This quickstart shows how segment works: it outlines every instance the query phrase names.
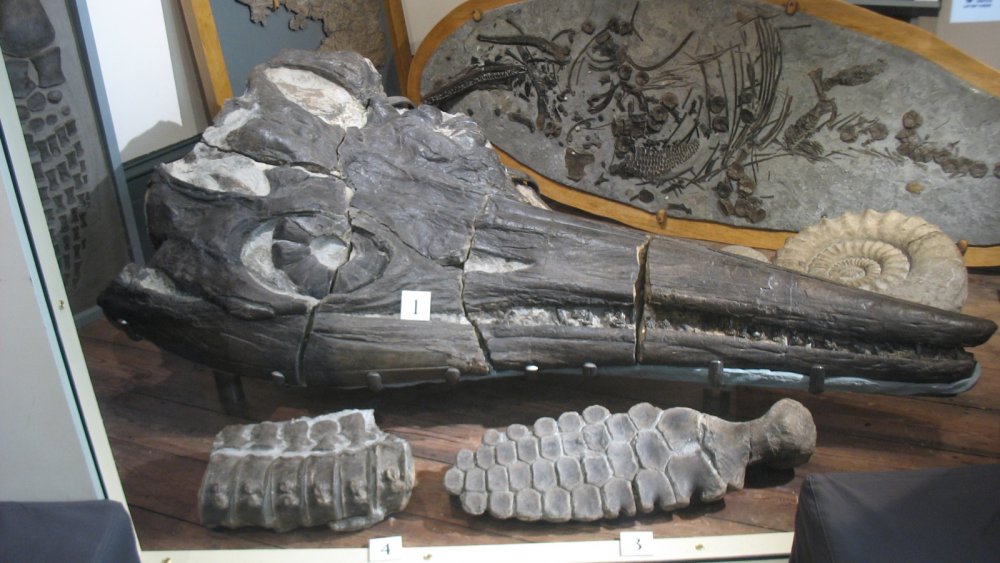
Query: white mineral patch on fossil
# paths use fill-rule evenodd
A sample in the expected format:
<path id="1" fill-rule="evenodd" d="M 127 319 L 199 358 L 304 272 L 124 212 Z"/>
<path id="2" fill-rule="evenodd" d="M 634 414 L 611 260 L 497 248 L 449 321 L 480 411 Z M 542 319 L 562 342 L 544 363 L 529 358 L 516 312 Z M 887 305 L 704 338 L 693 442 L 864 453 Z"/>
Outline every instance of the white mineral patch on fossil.
<path id="1" fill-rule="evenodd" d="M 259 115 L 259 105 L 245 95 L 240 101 L 247 100 L 251 105 L 248 107 L 239 107 L 221 115 L 218 121 L 212 126 L 206 129 L 202 138 L 203 142 L 214 147 L 225 150 L 230 150 L 230 146 L 227 140 L 228 135 L 233 131 L 240 129 L 251 119 Z"/>
<path id="2" fill-rule="evenodd" d="M 339 126 L 345 130 L 349 127 L 362 127 L 368 122 L 364 105 L 356 99 L 344 88 L 309 71 L 281 67 L 265 69 L 265 75 L 281 92 L 289 100 L 315 115 L 328 124 Z"/>
<path id="3" fill-rule="evenodd" d="M 501 257 L 474 252 L 466 263 L 464 269 L 467 272 L 504 273 L 515 272 L 529 268 L 530 264 L 514 260 L 509 260 Z"/>
<path id="4" fill-rule="evenodd" d="M 199 298 L 185 293 L 177 289 L 173 281 L 163 273 L 161 271 L 149 268 L 144 268 L 136 272 L 134 279 L 142 289 L 153 293 L 170 297 L 174 299 L 180 299 L 192 302 L 197 302 Z"/>
<path id="5" fill-rule="evenodd" d="M 349 256 L 349 248 L 344 242 L 335 237 L 320 237 L 311 241 L 309 245 L 312 255 L 323 265 L 331 271 L 335 271 L 347 261 Z"/>
<path id="6" fill-rule="evenodd" d="M 766 263 L 771 263 L 767 256 L 758 250 L 753 248 L 740 245 L 728 245 L 730 246 L 725 246 L 719 249 L 720 251 L 735 255 L 753 259 Z"/>
<path id="7" fill-rule="evenodd" d="M 188 157 L 165 165 L 164 169 L 171 177 L 206 191 L 234 193 L 253 196 L 267 196 L 271 190 L 270 183 L 265 173 L 273 167 L 238 154 L 223 152 L 199 142 Z"/>
<path id="8" fill-rule="evenodd" d="M 274 230 L 278 220 L 271 220 L 262 224 L 251 233 L 241 252 L 240 258 L 247 270 L 260 284 L 276 293 L 313 303 L 318 302 L 314 298 L 301 294 L 295 285 L 284 271 L 275 267 L 272 257 L 272 250 Z"/>
<path id="9" fill-rule="evenodd" d="M 598 328 L 625 328 L 634 329 L 635 325 L 629 321 L 629 313 L 621 310 L 611 309 L 604 310 L 581 308 L 564 308 L 517 307 L 501 312 L 480 313 L 469 315 L 474 322 L 482 324 L 500 324 L 518 326 L 551 326 L 555 325 L 564 326 Z"/>

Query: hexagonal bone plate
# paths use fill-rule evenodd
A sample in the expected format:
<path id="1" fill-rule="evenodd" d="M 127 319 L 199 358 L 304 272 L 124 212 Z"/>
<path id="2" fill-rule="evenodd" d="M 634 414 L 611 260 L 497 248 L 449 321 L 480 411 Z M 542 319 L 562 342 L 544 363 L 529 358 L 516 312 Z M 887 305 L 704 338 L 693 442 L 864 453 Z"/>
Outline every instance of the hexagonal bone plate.
<path id="1" fill-rule="evenodd" d="M 815 448 L 815 427 L 810 414 L 800 403 L 784 398 L 758 419 L 743 423 L 730 422 L 686 408 L 659 409 L 647 403 L 635 405 L 626 413 L 612 414 L 602 406 L 590 406 L 581 413 L 566 412 L 557 419 L 540 417 L 531 427 L 519 424 L 510 425 L 504 432 L 488 429 L 478 450 L 460 450 L 456 463 L 445 475 L 444 485 L 451 494 L 459 496 L 463 510 L 474 515 L 489 514 L 497 518 L 555 522 L 600 520 L 651 512 L 655 507 L 667 511 L 689 506 L 693 499 L 708 502 L 720 499 L 729 491 L 742 489 L 746 465 L 759 462 L 788 467 L 806 462 Z"/>
<path id="2" fill-rule="evenodd" d="M 374 525 L 391 513 L 405 508 L 415 482 L 415 472 L 409 444 L 399 437 L 383 432 L 376 426 L 372 410 L 346 410 L 313 418 L 299 418 L 290 421 L 228 426 L 217 435 L 199 494 L 199 516 L 204 525 L 226 527 L 259 526 L 285 531 L 298 527 L 327 524 L 336 531 L 354 531 Z"/>

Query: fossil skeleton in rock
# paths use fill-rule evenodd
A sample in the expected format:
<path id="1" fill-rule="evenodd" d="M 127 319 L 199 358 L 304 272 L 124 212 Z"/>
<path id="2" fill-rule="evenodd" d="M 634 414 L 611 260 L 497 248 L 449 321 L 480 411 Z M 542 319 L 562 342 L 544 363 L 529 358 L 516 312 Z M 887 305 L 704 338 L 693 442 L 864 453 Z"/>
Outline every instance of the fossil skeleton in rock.
<path id="1" fill-rule="evenodd" d="M 947 69 L 959 68 L 917 55 L 916 43 L 938 40 L 874 14 L 841 14 L 811 6 L 786 12 L 777 0 L 474 0 L 441 22 L 414 59 L 410 93 L 441 109 L 473 115 L 491 142 L 519 165 L 554 183 L 564 202 L 573 202 L 573 191 L 591 194 L 650 212 L 766 229 L 798 231 L 829 215 L 890 205 L 905 213 L 927 218 L 953 237 L 969 240 L 971 246 L 1000 243 L 997 179 L 989 173 L 997 161 L 996 139 L 1000 137 L 1000 99 L 995 88 L 970 84 Z M 893 189 L 916 179 L 931 189 L 922 198 L 902 198 Z M 630 215 L 606 205 L 599 212 L 628 223 Z M 913 40 L 910 50 L 885 38 L 902 36 Z M 867 22 L 864 32 L 852 24 L 860 18 Z M 977 74 L 997 79 L 989 68 Z"/>
<path id="2" fill-rule="evenodd" d="M 867 209 L 862 213 L 848 213 L 832 219 L 825 219 L 791 237 L 777 253 L 775 263 L 780 266 L 841 283 L 944 309 L 960 310 L 967 297 L 967 274 L 961 254 L 952 240 L 938 228 L 918 217 L 907 216 L 894 210 L 884 213 Z"/>
<path id="3" fill-rule="evenodd" d="M 626 413 L 612 414 L 603 406 L 590 406 L 581 413 L 567 412 L 557 418 L 539 418 L 531 427 L 515 423 L 502 432 L 488 429 L 478 450 L 461 449 L 455 465 L 445 474 L 444 483 L 449 493 L 459 496 L 463 510 L 471 514 L 532 521 L 591 521 L 687 507 L 693 501 L 710 502 L 720 500 L 727 492 L 743 489 L 746 466 L 760 462 L 785 469 L 807 462 L 816 447 L 816 429 L 811 415 L 799 402 L 784 398 L 758 419 L 742 423 L 729 422 L 688 408 L 678 407 L 662 410 L 647 403 L 635 405 Z"/>
<path id="4" fill-rule="evenodd" d="M 228 426 L 217 435 L 199 494 L 199 516 L 204 525 L 229 527 L 260 526 L 284 532 L 297 527 L 327 524 L 336 531 L 354 531 L 374 525 L 391 513 L 405 509 L 415 482 L 415 472 L 409 444 L 399 437 L 382 432 L 375 423 L 372 411 L 348 410 L 312 418 L 301 418 L 290 421 Z"/>
<path id="5" fill-rule="evenodd" d="M 146 267 L 127 266 L 100 298 L 105 313 L 127 330 L 176 353 L 232 374 L 273 379 L 289 385 L 382 386 L 561 369 L 627 375 L 702 378 L 709 363 L 721 359 L 729 375 L 804 387 L 806 375 L 823 371 L 829 384 L 891 392 L 958 392 L 978 378 L 974 357 L 962 349 L 986 341 L 997 327 L 993 322 L 913 304 L 838 285 L 687 242 L 655 236 L 529 205 L 472 119 L 426 106 L 399 110 L 386 101 L 373 65 L 356 54 L 288 51 L 253 70 L 246 95 L 229 101 L 191 154 L 158 170 L 146 199 L 149 229 L 156 251 Z"/>

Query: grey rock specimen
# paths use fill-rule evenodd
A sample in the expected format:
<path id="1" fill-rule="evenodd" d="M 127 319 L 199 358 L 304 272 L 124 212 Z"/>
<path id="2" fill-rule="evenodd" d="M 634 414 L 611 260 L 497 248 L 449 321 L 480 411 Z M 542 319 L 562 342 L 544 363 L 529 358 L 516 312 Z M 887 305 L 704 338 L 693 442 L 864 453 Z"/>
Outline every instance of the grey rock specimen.
<path id="1" fill-rule="evenodd" d="M 924 393 L 930 385 L 974 382 L 975 359 L 961 348 L 983 342 L 996 328 L 992 322 L 902 302 L 705 248 L 535 206 L 515 185 L 474 121 L 427 106 L 409 110 L 395 108 L 381 92 L 379 77 L 369 62 L 352 53 L 325 54 L 287 51 L 254 70 L 246 95 L 228 102 L 199 145 L 186 158 L 159 168 L 147 196 L 147 219 L 156 252 L 145 268 L 128 266 L 101 296 L 105 313 L 128 330 L 181 355 L 241 376 L 277 379 L 286 384 L 374 388 L 539 369 L 572 369 L 595 364 L 603 375 L 647 369 L 656 377 L 672 377 L 662 366 L 706 367 L 713 359 L 737 367 L 807 374 L 818 364 L 830 375 L 913 383 Z M 431 309 L 425 321 L 402 318 L 403 291 L 429 292 Z"/>
<path id="2" fill-rule="evenodd" d="M 487 513 L 496 518 L 555 522 L 592 521 L 686 507 L 693 502 L 716 502 L 728 492 L 743 489 L 746 466 L 759 463 L 787 469 L 806 462 L 815 450 L 816 430 L 810 413 L 799 402 L 783 398 L 759 419 L 736 424 L 691 409 L 678 407 L 662 410 L 645 402 L 634 406 L 626 413 L 612 414 L 603 406 L 590 406 L 581 413 L 567 412 L 557 418 L 540 418 L 531 426 L 512 424 L 503 432 L 488 429 L 477 451 L 465 449 L 458 453 L 456 464 L 445 474 L 444 485 L 451 494 L 459 496 L 464 511 L 476 515 Z"/>
<path id="3" fill-rule="evenodd" d="M 375 423 L 372 411 L 346 410 L 313 418 L 226 427 L 216 436 L 208 467 L 199 492 L 199 516 L 204 525 L 230 528 L 257 526 L 286 531 L 302 526 L 328 525 L 335 531 L 353 531 L 372 526 L 390 514 L 404 509 L 417 482 L 409 444 L 399 437 L 382 432 Z"/>
<path id="4" fill-rule="evenodd" d="M 800 11 L 790 17 L 780 2 L 753 0 L 526 0 L 481 6 L 480 18 L 450 18 L 419 70 L 423 101 L 450 111 L 473 114 L 493 144 L 544 177 L 572 188 L 651 212 L 768 229 L 799 231 L 826 218 L 866 208 L 897 211 L 927 219 L 953 237 L 978 245 L 1000 244 L 1000 178 L 989 172 L 1000 164 L 1000 99 L 910 51 Z M 905 189 L 914 180 L 927 188 L 920 193 Z"/>

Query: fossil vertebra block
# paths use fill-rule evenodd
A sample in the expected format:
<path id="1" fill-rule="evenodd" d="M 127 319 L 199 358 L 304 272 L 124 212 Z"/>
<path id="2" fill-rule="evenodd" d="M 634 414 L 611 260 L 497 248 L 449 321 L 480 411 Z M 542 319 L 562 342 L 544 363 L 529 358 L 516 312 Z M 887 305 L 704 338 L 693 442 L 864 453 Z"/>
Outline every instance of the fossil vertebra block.
<path id="1" fill-rule="evenodd" d="M 976 360 L 962 348 L 984 342 L 997 327 L 990 321 L 941 311 L 842 286 L 684 241 L 661 237 L 532 205 L 515 185 L 474 121 L 427 106 L 399 110 L 383 95 L 377 73 L 367 61 L 353 53 L 324 54 L 288 51 L 254 69 L 246 95 L 230 101 L 190 155 L 158 168 L 146 198 L 150 237 L 157 250 L 145 267 L 129 266 L 109 285 L 100 302 L 110 319 L 167 349 L 220 370 L 248 377 L 272 378 L 288 384 L 371 388 L 539 370 L 573 370 L 592 363 L 604 375 L 648 375 L 669 380 L 681 370 L 695 375 L 717 359 L 727 368 L 748 368 L 746 382 L 802 384 L 818 365 L 828 377 L 826 388 L 872 386 L 883 392 L 960 392 L 976 381 Z M 408 292 L 423 292 L 430 304 L 423 318 L 408 318 L 420 302 L 403 301 Z"/>
<path id="2" fill-rule="evenodd" d="M 406 441 L 378 429 L 371 410 L 348 410 L 312 418 L 225 427 L 216 437 L 208 466 L 199 493 L 199 514 L 203 525 L 229 527 L 258 526 L 284 531 L 303 526 L 329 525 L 335 531 L 354 531 L 374 525 L 390 514 L 404 509 L 416 482 L 410 446 Z"/>
<path id="3" fill-rule="evenodd" d="M 581 412 L 565 412 L 557 418 L 540 418 L 532 425 L 513 424 L 504 431 L 487 430 L 478 450 L 461 449 L 455 465 L 445 474 L 444 483 L 449 493 L 459 496 L 464 511 L 476 515 L 488 513 L 495 518 L 558 522 L 609 519 L 661 510 L 668 511 L 686 507 L 693 501 L 710 502 L 721 499 L 727 492 L 743 489 L 746 466 L 760 462 L 787 469 L 806 462 L 815 450 L 816 430 L 810 413 L 799 402 L 783 398 L 759 419 L 736 424 L 687 408 L 678 407 L 662 410 L 645 402 L 634 406 L 626 413 L 612 414 L 602 406 L 591 406 Z"/>

